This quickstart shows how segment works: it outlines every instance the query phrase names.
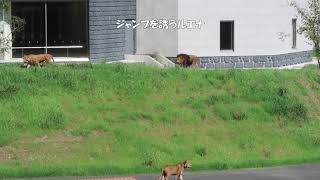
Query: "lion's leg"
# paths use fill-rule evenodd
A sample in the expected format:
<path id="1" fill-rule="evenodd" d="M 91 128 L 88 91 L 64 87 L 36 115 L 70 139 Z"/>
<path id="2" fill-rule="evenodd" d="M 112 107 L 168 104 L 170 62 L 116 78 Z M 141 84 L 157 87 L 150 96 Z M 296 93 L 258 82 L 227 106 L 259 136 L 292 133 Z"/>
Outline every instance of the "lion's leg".
<path id="1" fill-rule="evenodd" d="M 179 180 L 180 175 L 178 174 L 177 173 L 175 180 Z"/>
<path id="2" fill-rule="evenodd" d="M 32 66 L 30 64 L 27 64 L 27 69 L 28 69 Z"/>
<path id="3" fill-rule="evenodd" d="M 161 175 L 160 179 L 163 180 L 167 180 L 167 175 L 165 171 L 163 170 L 161 171 Z"/>
<path id="4" fill-rule="evenodd" d="M 40 63 L 38 62 L 36 63 L 39 68 L 41 68 Z"/>
<path id="5" fill-rule="evenodd" d="M 193 61 L 192 66 L 193 68 L 197 68 L 198 66 L 198 61 Z"/>
<path id="6" fill-rule="evenodd" d="M 183 180 L 182 174 L 180 174 L 179 179 L 182 180 Z"/>
<path id="7" fill-rule="evenodd" d="M 166 175 L 162 174 L 159 179 L 160 180 L 166 180 L 165 176 Z"/>

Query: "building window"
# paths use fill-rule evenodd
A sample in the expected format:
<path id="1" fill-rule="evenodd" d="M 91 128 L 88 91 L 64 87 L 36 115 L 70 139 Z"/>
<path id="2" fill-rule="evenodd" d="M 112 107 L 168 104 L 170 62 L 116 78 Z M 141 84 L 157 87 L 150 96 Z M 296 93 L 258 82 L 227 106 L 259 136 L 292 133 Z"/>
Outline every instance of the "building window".
<path id="1" fill-rule="evenodd" d="M 220 24 L 220 50 L 234 50 L 234 21 L 221 21 Z"/>
<path id="2" fill-rule="evenodd" d="M 16 32 L 14 33 L 15 38 L 13 42 L 13 58 L 19 58 L 26 54 L 30 54 L 49 53 L 56 57 L 88 57 L 88 26 L 87 19 L 88 11 L 86 2 L 81 0 L 63 1 L 28 1 L 14 0 L 12 3 L 12 14 L 24 19 L 26 23 L 22 31 Z"/>
<path id="3" fill-rule="evenodd" d="M 297 44 L 297 19 L 292 19 L 292 48 L 296 48 Z"/>

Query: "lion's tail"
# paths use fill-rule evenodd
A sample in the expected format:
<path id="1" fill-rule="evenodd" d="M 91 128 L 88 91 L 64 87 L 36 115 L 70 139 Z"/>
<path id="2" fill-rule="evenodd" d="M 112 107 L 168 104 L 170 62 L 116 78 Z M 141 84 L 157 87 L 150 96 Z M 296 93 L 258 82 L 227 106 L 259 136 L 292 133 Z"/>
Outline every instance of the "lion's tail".
<path id="1" fill-rule="evenodd" d="M 55 61 L 52 55 L 51 56 L 52 62 L 56 62 Z"/>

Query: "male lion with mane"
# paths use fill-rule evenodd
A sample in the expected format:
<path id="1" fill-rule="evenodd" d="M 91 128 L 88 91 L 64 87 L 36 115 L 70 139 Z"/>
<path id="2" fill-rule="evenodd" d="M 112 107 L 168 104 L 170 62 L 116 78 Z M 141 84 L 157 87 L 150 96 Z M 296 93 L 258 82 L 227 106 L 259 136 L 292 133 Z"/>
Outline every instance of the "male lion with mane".
<path id="1" fill-rule="evenodd" d="M 182 54 L 178 54 L 177 57 L 177 64 L 179 64 L 185 67 L 199 67 L 199 65 L 200 61 L 198 57 L 194 55 Z"/>
<path id="2" fill-rule="evenodd" d="M 183 174 L 184 169 L 190 168 L 192 167 L 191 163 L 186 160 L 182 162 L 175 165 L 168 165 L 163 168 L 161 172 L 161 178 L 160 176 L 159 180 L 168 180 L 168 177 L 172 175 L 176 175 L 176 178 L 174 179 L 179 180 L 177 179 L 183 180 L 182 174 Z"/>
<path id="3" fill-rule="evenodd" d="M 23 58 L 23 62 L 27 64 L 27 68 L 30 68 L 31 65 L 38 65 L 36 66 L 40 67 L 40 63 L 46 62 L 50 64 L 52 64 L 54 61 L 54 59 L 52 55 L 50 54 L 40 54 L 36 55 L 30 54 L 28 55 L 24 55 Z"/>

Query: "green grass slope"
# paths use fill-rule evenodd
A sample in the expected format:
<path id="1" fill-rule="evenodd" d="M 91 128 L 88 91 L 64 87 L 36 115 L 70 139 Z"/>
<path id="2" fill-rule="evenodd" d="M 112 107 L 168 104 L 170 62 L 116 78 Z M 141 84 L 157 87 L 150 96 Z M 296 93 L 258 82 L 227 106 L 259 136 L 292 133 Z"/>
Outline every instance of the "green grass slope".
<path id="1" fill-rule="evenodd" d="M 53 176 L 101 175 L 158 172 L 161 166 L 187 159 L 193 163 L 193 170 L 240 168 L 320 161 L 320 71 L 314 65 L 300 70 L 224 70 L 210 71 L 183 69 L 161 69 L 136 65 L 98 65 L 84 64 L 82 65 L 50 66 L 39 69 L 23 69 L 16 65 L 0 65 L 0 177 Z"/>

